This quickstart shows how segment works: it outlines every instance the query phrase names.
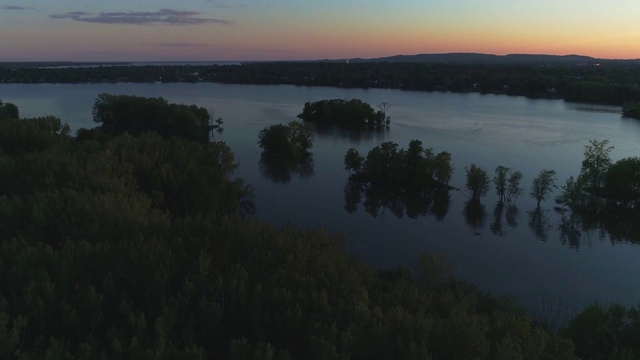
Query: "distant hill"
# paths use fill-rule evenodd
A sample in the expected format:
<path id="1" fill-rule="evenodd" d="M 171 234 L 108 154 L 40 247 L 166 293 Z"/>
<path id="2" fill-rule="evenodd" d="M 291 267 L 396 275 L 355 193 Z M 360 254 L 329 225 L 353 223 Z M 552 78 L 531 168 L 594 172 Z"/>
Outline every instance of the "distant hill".
<path id="1" fill-rule="evenodd" d="M 572 65 L 581 64 L 593 64 L 601 60 L 588 56 L 574 55 L 565 55 L 561 56 L 555 55 L 533 54 L 519 54 L 497 55 L 478 53 L 443 53 L 441 54 L 432 54 L 398 55 L 385 57 L 366 59 L 359 58 L 353 59 L 349 59 L 349 62 L 414 62 L 437 63 L 462 64 L 538 64 L 542 65 L 547 64 L 568 64 Z"/>

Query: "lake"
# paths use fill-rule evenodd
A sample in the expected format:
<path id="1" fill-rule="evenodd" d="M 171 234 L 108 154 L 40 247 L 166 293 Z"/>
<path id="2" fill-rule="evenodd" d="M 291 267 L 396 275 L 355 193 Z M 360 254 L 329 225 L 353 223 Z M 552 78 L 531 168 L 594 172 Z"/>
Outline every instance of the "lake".
<path id="1" fill-rule="evenodd" d="M 612 234 L 599 224 L 583 220 L 568 228 L 563 215 L 554 210 L 553 199 L 543 202 L 541 214 L 534 214 L 535 201 L 527 195 L 531 182 L 542 168 L 556 170 L 558 186 L 563 185 L 566 178 L 578 175 L 585 146 L 590 139 L 609 139 L 614 147 L 612 160 L 640 155 L 640 121 L 620 117 L 620 108 L 492 95 L 415 92 L 379 89 L 346 89 L 313 87 L 199 84 L 0 84 L 0 99 L 18 105 L 22 117 L 56 115 L 76 130 L 81 127 L 94 127 L 90 110 L 99 93 L 162 97 L 172 102 L 195 104 L 208 108 L 224 120 L 224 133 L 214 135 L 214 139 L 224 141 L 233 149 L 239 164 L 236 174 L 249 182 L 255 189 L 257 217 L 281 225 L 290 222 L 301 227 L 320 227 L 347 235 L 347 251 L 369 264 L 381 267 L 393 267 L 400 264 L 412 266 L 421 252 L 438 253 L 455 266 L 457 276 L 495 295 L 514 295 L 530 310 L 539 307 L 543 299 L 560 299 L 578 311 L 595 300 L 605 303 L 617 302 L 630 306 L 640 303 L 640 246 L 626 235 Z M 466 191 L 451 191 L 449 199 L 440 200 L 400 217 L 384 207 L 366 210 L 365 199 L 350 212 L 345 209 L 345 185 L 348 175 L 343 164 L 343 156 L 351 146 L 364 155 L 373 147 L 385 141 L 393 141 L 406 148 L 411 139 L 418 139 L 436 152 L 451 152 L 455 171 L 450 185 L 464 187 L 466 167 L 473 163 L 485 168 L 490 176 L 499 164 L 522 172 L 525 191 L 513 209 L 497 209 L 494 187 L 482 200 L 483 208 L 465 212 Z M 276 168 L 261 163 L 256 134 L 266 126 L 295 120 L 306 101 L 358 98 L 375 106 L 383 102 L 390 103 L 391 126 L 389 131 L 357 134 L 330 129 L 318 130 L 315 135 L 312 163 L 298 169 Z"/>

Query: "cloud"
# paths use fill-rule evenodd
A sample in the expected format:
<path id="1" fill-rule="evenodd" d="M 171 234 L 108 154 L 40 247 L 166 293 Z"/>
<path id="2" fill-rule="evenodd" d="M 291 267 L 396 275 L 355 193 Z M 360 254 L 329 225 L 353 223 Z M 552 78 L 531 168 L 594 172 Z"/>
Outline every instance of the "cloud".
<path id="1" fill-rule="evenodd" d="M 209 18 L 197 17 L 201 13 L 194 11 L 184 11 L 168 9 L 161 9 L 154 12 L 105 12 L 95 15 L 87 12 L 77 11 L 50 15 L 51 18 L 58 19 L 68 19 L 85 22 L 107 24 L 122 24 L 145 25 L 189 25 L 212 24 L 232 24 L 232 22 L 224 19 Z"/>
<path id="2" fill-rule="evenodd" d="M 34 9 L 33 7 L 29 7 L 13 5 L 7 5 L 5 6 L 1 6 L 0 9 L 5 10 L 27 10 Z"/>

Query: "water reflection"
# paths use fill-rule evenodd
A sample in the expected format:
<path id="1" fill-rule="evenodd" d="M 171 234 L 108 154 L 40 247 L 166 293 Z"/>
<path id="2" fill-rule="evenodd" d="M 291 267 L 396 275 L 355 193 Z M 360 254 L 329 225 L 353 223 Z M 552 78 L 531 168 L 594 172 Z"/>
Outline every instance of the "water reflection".
<path id="1" fill-rule="evenodd" d="M 490 226 L 490 230 L 494 235 L 501 236 L 505 235 L 504 227 L 503 229 L 502 215 L 504 208 L 504 202 L 498 201 L 495 206 L 493 212 L 493 221 Z"/>
<path id="2" fill-rule="evenodd" d="M 559 239 L 562 244 L 577 249 L 585 242 L 590 242 L 595 235 L 599 241 L 603 241 L 608 238 L 612 245 L 626 243 L 640 244 L 640 221 L 638 221 L 638 214 L 634 212 L 630 212 L 611 214 L 599 214 L 592 212 L 574 212 L 568 211 L 563 213 L 558 227 Z"/>
<path id="3" fill-rule="evenodd" d="M 580 229 L 579 219 L 575 215 L 575 213 L 571 213 L 571 215 L 567 216 L 563 215 L 560 222 L 558 226 L 560 244 L 567 245 L 571 248 L 579 249 L 580 245 L 580 241 L 582 237 L 582 233 Z"/>
<path id="4" fill-rule="evenodd" d="M 433 204 L 430 210 L 430 214 L 434 215 L 437 221 L 443 221 L 447 214 L 448 213 L 451 201 L 451 196 L 448 191 L 439 191 L 434 194 L 433 200 Z"/>
<path id="5" fill-rule="evenodd" d="M 582 219 L 583 227 L 588 230 L 598 229 L 603 233 L 608 233 L 611 244 L 617 244 L 630 242 L 636 244 L 640 244 L 640 218 L 637 210 L 607 215 L 599 215 L 594 213 L 578 214 Z"/>
<path id="6" fill-rule="evenodd" d="M 398 218 L 406 216 L 412 219 L 416 219 L 421 216 L 433 215 L 438 221 L 442 221 L 447 215 L 451 201 L 449 191 L 405 191 L 362 183 L 351 176 L 346 182 L 344 186 L 344 199 L 345 203 L 344 208 L 348 213 L 352 213 L 357 212 L 361 203 L 366 213 L 375 218 L 379 217 L 383 219 L 388 210 Z"/>
<path id="7" fill-rule="evenodd" d="M 261 157 L 259 162 L 261 174 L 265 177 L 273 182 L 280 183 L 289 183 L 294 175 L 296 175 L 302 178 L 307 178 L 314 175 L 314 164 L 313 155 L 310 154 L 300 159 L 286 159 L 270 156 L 265 156 L 264 153 Z"/>
<path id="8" fill-rule="evenodd" d="M 505 215 L 505 219 L 507 223 L 508 226 L 514 228 L 518 227 L 518 224 L 519 210 L 514 204 L 510 204 L 507 208 Z"/>
<path id="9" fill-rule="evenodd" d="M 479 235 L 484 226 L 487 215 L 484 204 L 482 204 L 479 200 L 475 199 L 476 200 L 469 200 L 465 205 L 463 213 L 468 226 L 478 235 Z"/>
<path id="10" fill-rule="evenodd" d="M 497 236 L 502 237 L 506 236 L 507 232 L 505 227 L 512 228 L 518 227 L 518 223 L 519 211 L 515 204 L 511 202 L 504 202 L 498 201 L 495 206 L 493 210 L 493 220 L 489 228 L 491 233 Z"/>
<path id="11" fill-rule="evenodd" d="M 552 227 L 550 223 L 549 217 L 547 213 L 548 211 L 543 210 L 538 207 L 534 210 L 528 212 L 529 216 L 529 221 L 528 225 L 532 232 L 535 237 L 540 240 L 545 241 L 549 238 L 549 232 Z"/>
<path id="12" fill-rule="evenodd" d="M 388 136 L 390 132 L 388 128 L 379 128 L 363 130 L 357 129 L 346 129 L 330 124 L 320 124 L 313 122 L 307 122 L 304 124 L 310 124 L 314 130 L 315 134 L 319 137 L 334 139 L 347 140 L 354 144 L 358 144 L 362 142 L 369 142 L 373 141 L 380 142 L 384 140 Z"/>

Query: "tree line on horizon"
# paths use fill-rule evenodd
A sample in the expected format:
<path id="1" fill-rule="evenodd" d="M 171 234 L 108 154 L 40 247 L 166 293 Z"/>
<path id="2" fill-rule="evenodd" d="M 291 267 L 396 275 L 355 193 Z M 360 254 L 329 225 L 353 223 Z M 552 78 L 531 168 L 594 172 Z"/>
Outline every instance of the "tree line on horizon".
<path id="1" fill-rule="evenodd" d="M 20 119 L 17 107 L 0 102 L 0 266 L 0 357 L 22 359 L 85 359 L 89 358 L 186 359 L 224 358 L 229 359 L 340 359 L 401 358 L 552 359 L 632 357 L 640 355 L 637 339 L 640 323 L 637 309 L 594 304 L 576 317 L 557 335 L 532 322 L 512 299 L 493 297 L 453 277 L 450 267 L 439 256 L 420 255 L 417 268 L 378 269 L 366 266 L 345 252 L 345 238 L 319 230 L 306 230 L 288 226 L 278 227 L 252 219 L 252 192 L 244 180 L 232 176 L 236 165 L 231 149 L 223 143 L 186 138 L 185 133 L 163 136 L 154 129 L 133 134 L 108 131 L 109 127 L 102 116 L 117 100 L 104 108 L 103 97 L 97 100 L 93 118 L 99 126 L 71 136 L 69 127 L 56 117 Z M 173 113 L 160 112 L 156 121 L 165 122 Z M 137 98 L 145 106 L 147 99 Z"/>
<path id="2" fill-rule="evenodd" d="M 305 86 L 325 86 L 349 88 L 385 88 L 422 91 L 475 92 L 543 98 L 562 99 L 567 101 L 625 106 L 624 116 L 639 117 L 637 105 L 640 100 L 640 66 L 634 63 L 616 62 L 582 65 L 477 64 L 460 64 L 397 62 L 346 63 L 326 62 L 266 62 L 237 65 L 181 66 L 103 66 L 79 68 L 13 68 L 0 66 L 0 83 L 94 83 L 117 82 L 213 82 L 235 84 L 285 84 Z"/>

